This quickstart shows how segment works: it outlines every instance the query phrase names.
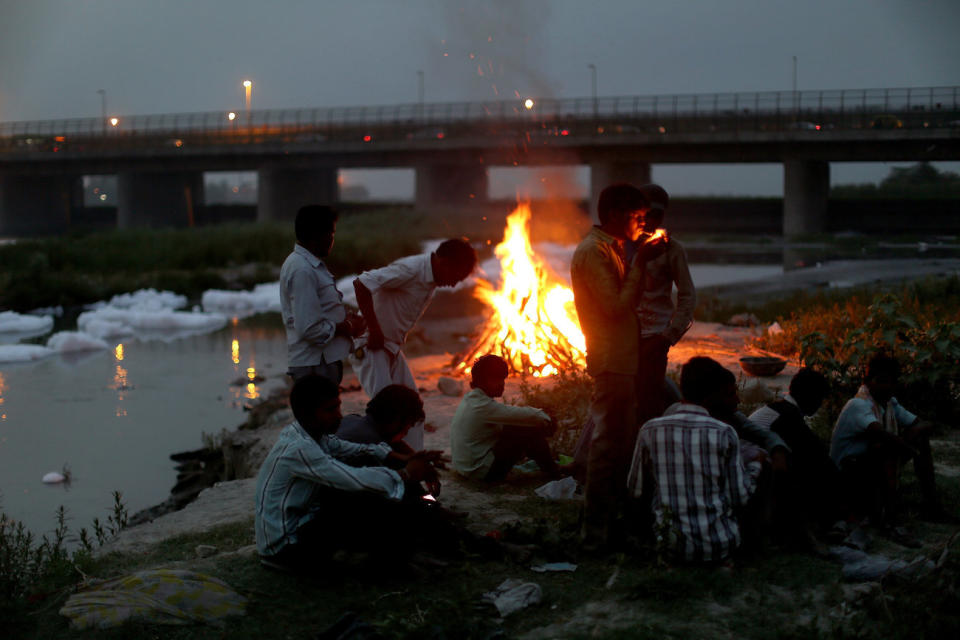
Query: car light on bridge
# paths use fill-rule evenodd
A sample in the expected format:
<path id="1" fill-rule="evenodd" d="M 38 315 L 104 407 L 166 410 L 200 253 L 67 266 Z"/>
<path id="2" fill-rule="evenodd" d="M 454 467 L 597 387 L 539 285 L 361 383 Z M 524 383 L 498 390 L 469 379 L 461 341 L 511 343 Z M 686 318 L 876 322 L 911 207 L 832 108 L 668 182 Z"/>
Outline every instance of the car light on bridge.
<path id="1" fill-rule="evenodd" d="M 372 140 L 372 136 L 368 134 L 363 136 L 363 140 L 364 142 L 368 142 Z"/>
<path id="2" fill-rule="evenodd" d="M 568 136 L 569 134 L 569 130 L 567 129 L 563 129 L 560 131 L 560 135 L 563 136 Z"/>

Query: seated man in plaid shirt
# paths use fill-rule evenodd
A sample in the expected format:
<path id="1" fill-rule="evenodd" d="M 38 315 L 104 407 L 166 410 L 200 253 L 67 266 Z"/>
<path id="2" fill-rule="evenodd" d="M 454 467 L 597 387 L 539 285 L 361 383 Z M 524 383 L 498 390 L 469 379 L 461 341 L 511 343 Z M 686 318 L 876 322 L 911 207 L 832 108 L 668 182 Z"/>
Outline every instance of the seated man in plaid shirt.
<path id="1" fill-rule="evenodd" d="M 738 435 L 732 426 L 713 418 L 710 414 L 724 415 L 735 410 L 738 400 L 735 381 L 717 361 L 706 357 L 693 357 L 682 367 L 681 388 L 685 401 L 670 406 L 662 417 L 650 420 L 640 429 L 627 486 L 634 496 L 650 501 L 657 530 L 669 529 L 667 544 L 682 560 L 716 562 L 728 558 L 741 542 L 740 514 L 755 491 L 765 455 L 759 448 L 742 460 Z"/>

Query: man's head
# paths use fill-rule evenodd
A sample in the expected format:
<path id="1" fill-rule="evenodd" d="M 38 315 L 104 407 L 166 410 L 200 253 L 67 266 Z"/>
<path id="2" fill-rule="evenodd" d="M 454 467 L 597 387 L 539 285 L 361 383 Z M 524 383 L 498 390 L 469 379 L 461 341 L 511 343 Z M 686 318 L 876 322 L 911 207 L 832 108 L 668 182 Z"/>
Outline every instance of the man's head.
<path id="1" fill-rule="evenodd" d="M 789 388 L 789 393 L 797 403 L 803 415 L 809 416 L 815 414 L 829 392 L 829 384 L 826 378 L 820 373 L 810 368 L 805 367 L 800 369 L 791 380 Z"/>
<path id="2" fill-rule="evenodd" d="M 488 354 L 477 359 L 474 363 L 471 370 L 471 387 L 479 389 L 492 398 L 503 396 L 505 381 L 509 374 L 509 368 L 505 360 L 498 355 Z"/>
<path id="3" fill-rule="evenodd" d="M 340 407 L 339 388 L 337 384 L 327 378 L 315 375 L 307 375 L 300 379 L 294 384 L 290 394 L 290 405 L 295 418 L 300 425 L 314 438 L 335 432 L 339 426 L 342 417 Z"/>
<path id="4" fill-rule="evenodd" d="M 405 386 L 394 383 L 383 388 L 369 401 L 366 407 L 366 414 L 370 416 L 384 441 L 389 442 L 402 439 L 413 425 L 425 419 L 422 400 L 416 391 Z"/>
<path id="5" fill-rule="evenodd" d="M 332 207 L 317 205 L 302 206 L 297 213 L 295 221 L 295 232 L 297 243 L 304 247 L 318 257 L 326 257 L 333 248 L 338 213 Z"/>
<path id="6" fill-rule="evenodd" d="M 881 405 L 885 405 L 894 395 L 896 386 L 898 382 L 900 373 L 900 365 L 897 359 L 882 353 L 874 356 L 868 361 L 864 382 L 874 400 Z"/>
<path id="7" fill-rule="evenodd" d="M 643 215 L 642 222 L 642 231 L 645 233 L 651 233 L 663 225 L 666 210 L 669 205 L 669 195 L 661 186 L 651 183 L 639 187 L 645 198 L 648 203 L 648 208 Z"/>
<path id="8" fill-rule="evenodd" d="M 475 268 L 477 261 L 476 252 L 465 237 L 445 240 L 431 255 L 431 264 L 433 272 L 434 280 L 438 286 L 452 287 L 469 276 Z"/>
<path id="9" fill-rule="evenodd" d="M 735 376 L 717 361 L 707 357 L 692 357 L 681 369 L 681 388 L 685 402 L 703 406 L 715 418 L 725 420 L 736 412 L 739 402 Z"/>
<path id="10" fill-rule="evenodd" d="M 631 241 L 636 241 L 639 236 L 640 230 L 639 220 L 648 207 L 648 203 L 642 192 L 637 188 L 625 182 L 608 186 L 600 193 L 598 204 L 598 215 L 601 228 L 614 237 Z"/>

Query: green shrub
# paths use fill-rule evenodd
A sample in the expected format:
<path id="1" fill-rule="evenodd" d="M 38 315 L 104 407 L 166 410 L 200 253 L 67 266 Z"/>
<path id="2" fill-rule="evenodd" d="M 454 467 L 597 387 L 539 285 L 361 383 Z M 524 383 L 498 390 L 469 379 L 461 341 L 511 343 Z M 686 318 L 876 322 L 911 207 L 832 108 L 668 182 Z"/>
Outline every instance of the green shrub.
<path id="1" fill-rule="evenodd" d="M 593 381 L 584 371 L 580 370 L 560 371 L 553 381 L 546 383 L 542 381 L 534 385 L 527 379 L 522 380 L 520 388 L 524 404 L 542 409 L 559 425 L 551 443 L 553 451 L 558 454 L 572 455 L 577 441 L 587 420 L 590 401 L 593 390 Z"/>

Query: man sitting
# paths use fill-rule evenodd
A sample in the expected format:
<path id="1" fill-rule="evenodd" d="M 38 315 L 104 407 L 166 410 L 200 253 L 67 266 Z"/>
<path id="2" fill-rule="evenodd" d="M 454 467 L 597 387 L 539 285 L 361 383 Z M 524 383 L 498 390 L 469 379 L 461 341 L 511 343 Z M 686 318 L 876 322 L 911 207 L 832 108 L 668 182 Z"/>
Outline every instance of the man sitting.
<path id="1" fill-rule="evenodd" d="M 388 443 L 395 452 L 410 454 L 414 451 L 402 440 L 412 426 L 425 419 L 423 403 L 417 391 L 403 385 L 393 384 L 383 388 L 368 402 L 364 416 L 353 414 L 344 416 L 336 433 L 338 438 L 352 442 L 363 444 Z"/>
<path id="2" fill-rule="evenodd" d="M 900 536 L 899 528 L 892 527 L 901 465 L 911 458 L 923 498 L 923 517 L 935 520 L 943 519 L 944 515 L 937 498 L 929 439 L 932 426 L 901 406 L 893 394 L 899 378 L 900 364 L 895 358 L 880 353 L 869 360 L 863 383 L 853 399 L 848 401 L 838 417 L 832 438 L 830 455 L 839 468 L 850 493 L 851 506 L 856 515 L 869 515 L 872 524 L 881 526 L 895 537 Z"/>
<path id="3" fill-rule="evenodd" d="M 822 524 L 832 523 L 840 515 L 838 494 L 839 480 L 838 469 L 829 455 L 828 447 L 807 425 L 805 418 L 816 413 L 829 392 L 829 384 L 823 375 L 809 368 L 801 368 L 791 380 L 788 393 L 783 398 L 758 409 L 748 418 L 754 423 L 780 436 L 790 449 L 789 472 L 783 477 L 778 493 L 778 521 L 795 530 L 812 517 Z"/>
<path id="4" fill-rule="evenodd" d="M 503 480 L 512 467 L 525 456 L 534 460 L 546 474 L 553 476 L 559 475 L 559 471 L 551 453 L 547 439 L 556 430 L 552 420 L 544 411 L 533 407 L 511 406 L 496 402 L 495 398 L 502 397 L 509 371 L 507 363 L 500 357 L 492 354 L 483 356 L 473 364 L 471 390 L 463 399 L 457 409 L 451 425 L 451 446 L 453 467 L 467 478 L 494 482 Z"/>
<path id="5" fill-rule="evenodd" d="M 725 369 L 712 358 L 693 357 L 681 369 L 681 385 L 684 401 L 668 408 L 663 417 L 650 420 L 640 429 L 627 486 L 635 497 L 649 500 L 657 528 L 669 530 L 668 546 L 682 559 L 689 561 L 719 561 L 727 558 L 741 543 L 741 514 L 755 490 L 761 466 L 762 451 L 756 447 L 754 457 L 745 462 L 741 458 L 739 439 L 733 427 L 713 417 L 710 413 L 725 414 L 738 403 L 736 384 L 729 384 Z"/>
<path id="6" fill-rule="evenodd" d="M 419 538 L 430 531 L 428 507 L 422 503 L 419 482 L 437 479 L 435 465 L 440 464 L 439 452 L 418 452 L 408 455 L 396 454 L 387 444 L 358 444 L 344 441 L 333 435 L 341 421 L 339 390 L 336 383 L 319 375 L 307 375 L 297 381 L 291 390 L 290 401 L 295 421 L 283 429 L 259 471 L 256 489 L 255 518 L 256 545 L 265 565 L 293 568 L 310 568 L 327 559 L 336 549 L 348 547 L 371 551 L 392 559 L 401 558 L 412 551 Z M 381 535 L 385 526 L 390 528 L 391 536 Z"/>

